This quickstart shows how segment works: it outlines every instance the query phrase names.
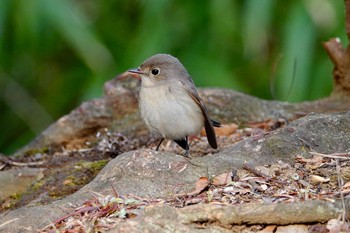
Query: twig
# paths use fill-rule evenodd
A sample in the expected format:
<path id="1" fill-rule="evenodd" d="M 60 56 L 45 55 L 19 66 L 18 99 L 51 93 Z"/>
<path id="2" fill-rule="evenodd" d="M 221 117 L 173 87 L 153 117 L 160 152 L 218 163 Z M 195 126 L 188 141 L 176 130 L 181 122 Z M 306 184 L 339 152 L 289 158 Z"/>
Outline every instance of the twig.
<path id="1" fill-rule="evenodd" d="M 338 186 L 340 190 L 340 196 L 342 204 L 343 209 L 342 216 L 342 222 L 343 224 L 346 220 L 347 213 L 346 210 L 346 206 L 344 196 L 344 194 L 341 189 L 342 189 L 343 185 L 343 180 L 341 176 L 341 167 L 340 167 L 338 159 L 335 159 L 336 163 L 336 170 L 337 174 Z"/>
<path id="2" fill-rule="evenodd" d="M 16 219 L 12 219 L 6 222 L 1 224 L 0 227 L 0 228 L 12 222 L 20 219 L 21 218 L 14 218 Z"/>
<path id="3" fill-rule="evenodd" d="M 36 166 L 43 165 L 44 163 L 43 161 L 35 162 L 26 162 L 28 163 L 16 162 L 12 161 L 8 164 L 15 166 Z"/>
<path id="4" fill-rule="evenodd" d="M 119 194 L 114 187 L 112 183 L 110 183 L 110 184 L 112 188 L 113 193 L 116 198 L 119 198 Z"/>
<path id="5" fill-rule="evenodd" d="M 256 175 L 265 179 L 271 182 L 275 183 L 275 185 L 282 185 L 286 184 L 284 182 L 274 178 L 270 176 L 269 175 L 262 172 L 258 169 L 254 167 L 250 164 L 246 162 L 243 164 L 243 168 L 251 172 Z"/>
<path id="6" fill-rule="evenodd" d="M 350 152 L 338 153 L 329 154 L 325 154 L 317 152 L 309 152 L 310 154 L 315 155 L 321 156 L 329 158 L 338 159 L 349 159 L 350 157 L 350 153 Z M 348 156 L 349 156 L 349 157 L 345 157 Z"/>
<path id="7" fill-rule="evenodd" d="M 60 218 L 54 221 L 54 225 L 55 224 L 59 223 L 72 216 L 79 215 L 83 213 L 92 211 L 97 210 L 98 210 L 98 207 L 92 206 L 88 206 L 84 207 L 74 212 Z"/>
<path id="8" fill-rule="evenodd" d="M 58 219 L 46 226 L 41 229 L 40 232 L 50 227 L 55 227 L 55 225 L 69 218 L 70 217 L 84 213 L 96 210 L 98 209 L 98 207 L 88 206 L 86 206 L 72 213 L 70 213 Z"/>
<path id="9" fill-rule="evenodd" d="M 148 198 L 143 198 L 133 194 L 129 194 L 128 196 L 132 197 L 138 200 L 143 202 L 147 202 L 149 204 L 153 204 L 151 203 L 157 202 L 157 201 L 146 199 Z"/>
<path id="10" fill-rule="evenodd" d="M 337 153 L 329 154 L 325 154 L 317 152 L 309 152 L 310 154 L 324 157 L 331 158 L 335 159 L 338 185 L 340 192 L 339 191 L 343 210 L 342 215 L 342 222 L 345 222 L 347 214 L 347 210 L 345 201 L 344 196 L 344 192 L 342 192 L 343 180 L 341 176 L 341 168 L 339 164 L 339 159 L 349 159 L 350 153 L 350 152 Z M 350 1 L 347 1 L 346 3 L 350 8 Z"/>
<path id="11" fill-rule="evenodd" d="M 265 179 L 270 179 L 272 178 L 268 175 L 264 173 L 257 169 L 247 162 L 246 162 L 243 164 L 243 168 L 247 170 L 260 177 L 267 178 Z"/>
<path id="12" fill-rule="evenodd" d="M 188 163 L 196 167 L 203 167 L 201 165 L 193 163 L 192 161 L 191 163 L 191 157 L 188 158 L 184 156 L 182 156 Z"/>
<path id="13" fill-rule="evenodd" d="M 0 171 L 8 164 L 1 162 L 0 165 Z"/>
<path id="14" fill-rule="evenodd" d="M 43 165 L 44 163 L 43 161 L 35 162 L 29 162 L 25 163 L 21 162 L 17 162 L 13 161 L 8 158 L 4 156 L 0 156 L 0 162 L 13 166 L 36 166 Z"/>

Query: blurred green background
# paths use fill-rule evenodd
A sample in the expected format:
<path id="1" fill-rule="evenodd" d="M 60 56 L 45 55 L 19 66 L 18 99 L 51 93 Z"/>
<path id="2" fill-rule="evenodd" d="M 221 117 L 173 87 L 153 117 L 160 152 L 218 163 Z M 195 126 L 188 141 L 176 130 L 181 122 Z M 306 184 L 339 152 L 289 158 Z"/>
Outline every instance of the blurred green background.
<path id="1" fill-rule="evenodd" d="M 129 68 L 140 66 L 143 60 L 156 53 L 169 53 L 179 58 L 186 67 L 198 86 L 209 86 L 229 88 L 263 98 L 290 101 L 312 100 L 329 95 L 332 88 L 332 65 L 320 43 L 332 37 L 340 37 L 345 43 L 343 0 L 207 0 L 201 1 L 173 0 L 90 0 L 0 0 L 0 120 L 1 124 L 0 137 L 0 152 L 10 154 L 27 143 L 53 122 L 76 107 L 83 101 L 101 96 L 103 83 Z"/>

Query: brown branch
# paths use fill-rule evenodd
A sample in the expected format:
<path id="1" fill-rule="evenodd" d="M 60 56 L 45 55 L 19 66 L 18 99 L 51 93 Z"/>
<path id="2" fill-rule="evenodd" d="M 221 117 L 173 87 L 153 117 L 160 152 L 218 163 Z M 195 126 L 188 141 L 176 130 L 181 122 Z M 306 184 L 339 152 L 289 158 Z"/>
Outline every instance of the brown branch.
<path id="1" fill-rule="evenodd" d="M 323 43 L 323 45 L 334 66 L 335 66 L 335 69 L 342 69 L 344 60 L 346 57 L 346 53 L 342 46 L 341 42 L 339 38 L 333 38 L 328 41 Z"/>
<path id="2" fill-rule="evenodd" d="M 346 16 L 346 24 L 345 28 L 346 26 L 346 31 L 349 42 L 350 40 L 350 0 L 345 0 L 345 4 Z"/>
<path id="3" fill-rule="evenodd" d="M 339 39 L 337 38 L 333 38 L 328 41 L 322 44 L 323 45 L 329 56 L 331 60 L 334 65 L 333 73 L 334 87 L 332 94 L 332 96 L 342 97 L 343 96 L 350 96 L 350 60 L 349 56 L 350 52 L 350 43 L 347 47 L 347 49 L 343 48 Z M 345 26 L 346 34 L 347 32 L 348 41 L 350 41 L 350 0 L 345 0 Z"/>
<path id="4" fill-rule="evenodd" d="M 335 219 L 343 214 L 342 203 L 339 199 L 332 203 L 323 201 L 312 200 L 298 203 L 255 204 L 227 205 L 222 206 L 211 204 L 193 205 L 178 209 L 178 208 L 167 206 L 152 206 L 148 207 L 144 214 L 131 220 L 125 222 L 117 225 L 115 232 L 122 231 L 123 228 L 133 232 L 136 228 L 143 229 L 151 229 L 155 230 L 154 226 L 159 226 L 155 229 L 162 232 L 166 226 L 169 230 L 169 226 L 176 227 L 176 229 L 182 229 L 184 232 L 204 224 L 219 226 L 230 229 L 234 225 L 242 225 L 247 224 L 251 225 L 266 224 L 277 225 L 300 224 L 320 222 L 326 222 L 331 219 Z M 171 218 L 164 218 L 164 216 L 171 216 Z M 166 224 L 158 224 L 161 222 L 166 222 Z M 346 198 L 345 202 L 350 202 Z"/>
<path id="5" fill-rule="evenodd" d="M 243 204 L 236 206 L 223 206 L 221 207 L 209 205 L 197 206 L 192 206 L 184 208 L 179 211 L 181 214 L 185 224 L 198 222 L 201 219 L 210 222 L 216 221 L 224 225 L 259 224 L 273 224 L 280 225 L 295 224 L 317 222 L 325 222 L 333 218 L 336 218 L 343 214 L 342 201 L 338 200 L 333 203 L 322 201 L 313 200 L 311 201 L 306 201 L 298 203 L 286 203 L 264 204 Z M 350 200 L 346 200 L 347 203 Z"/>
<path id="6" fill-rule="evenodd" d="M 333 73 L 334 86 L 332 96 L 350 96 L 350 66 L 348 52 L 343 48 L 339 38 L 333 38 L 328 41 L 323 43 L 323 45 L 334 66 Z M 350 21 L 349 24 L 350 26 Z"/>

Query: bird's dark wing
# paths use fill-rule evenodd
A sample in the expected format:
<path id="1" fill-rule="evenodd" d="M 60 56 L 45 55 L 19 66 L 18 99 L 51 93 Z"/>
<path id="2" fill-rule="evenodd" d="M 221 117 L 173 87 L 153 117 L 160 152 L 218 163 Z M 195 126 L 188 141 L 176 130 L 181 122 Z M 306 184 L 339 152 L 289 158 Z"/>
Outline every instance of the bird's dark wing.
<path id="1" fill-rule="evenodd" d="M 197 103 L 201 110 L 203 114 L 205 122 L 205 128 L 208 141 L 209 145 L 213 148 L 216 149 L 217 147 L 216 135 L 212 124 L 210 119 L 209 119 L 207 111 L 205 107 L 202 103 L 199 96 L 191 79 L 189 79 L 185 81 L 181 80 L 180 83 L 182 84 L 186 91 L 196 103 Z"/>

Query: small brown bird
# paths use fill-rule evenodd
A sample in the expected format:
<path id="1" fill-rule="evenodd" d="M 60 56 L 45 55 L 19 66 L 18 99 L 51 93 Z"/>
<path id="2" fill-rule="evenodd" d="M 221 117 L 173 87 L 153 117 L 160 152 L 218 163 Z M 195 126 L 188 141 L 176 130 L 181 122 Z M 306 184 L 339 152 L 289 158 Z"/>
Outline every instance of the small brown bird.
<path id="1" fill-rule="evenodd" d="M 158 54 L 149 58 L 137 69 L 129 70 L 129 72 L 141 75 L 141 86 L 139 96 L 139 106 L 142 118 L 151 132 L 157 134 L 162 138 L 156 149 L 157 151 L 165 138 L 174 140 L 180 146 L 185 150 L 185 156 L 188 156 L 189 147 L 188 142 L 188 136 L 198 134 L 204 125 L 207 137 L 209 143 L 212 148 L 217 148 L 217 144 L 215 132 L 213 126 L 219 127 L 220 123 L 210 120 L 206 109 L 199 96 L 193 81 L 185 68 L 176 57 L 166 54 Z"/>

